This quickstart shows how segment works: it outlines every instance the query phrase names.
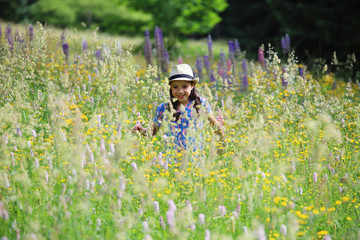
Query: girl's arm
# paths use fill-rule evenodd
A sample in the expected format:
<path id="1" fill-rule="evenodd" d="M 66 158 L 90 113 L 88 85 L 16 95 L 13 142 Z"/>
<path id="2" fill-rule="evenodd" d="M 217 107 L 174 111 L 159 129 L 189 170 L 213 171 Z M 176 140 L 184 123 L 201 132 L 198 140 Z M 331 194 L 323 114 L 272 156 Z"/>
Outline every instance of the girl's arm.
<path id="1" fill-rule="evenodd" d="M 147 136 L 148 134 L 148 131 L 151 130 L 150 134 L 148 135 L 153 136 L 156 135 L 156 134 L 158 130 L 158 127 L 157 129 L 156 124 L 152 124 L 154 125 L 150 128 L 151 127 L 145 128 L 139 123 L 136 123 L 134 127 L 132 128 L 132 132 L 135 133 L 137 131 L 139 131 L 142 135 Z"/>
<path id="2" fill-rule="evenodd" d="M 217 128 L 218 129 L 214 132 L 218 135 L 219 135 L 222 140 L 225 138 L 224 129 L 219 123 L 213 115 L 214 114 L 209 113 L 208 120 L 209 120 L 211 125 L 213 126 L 214 124 Z"/>

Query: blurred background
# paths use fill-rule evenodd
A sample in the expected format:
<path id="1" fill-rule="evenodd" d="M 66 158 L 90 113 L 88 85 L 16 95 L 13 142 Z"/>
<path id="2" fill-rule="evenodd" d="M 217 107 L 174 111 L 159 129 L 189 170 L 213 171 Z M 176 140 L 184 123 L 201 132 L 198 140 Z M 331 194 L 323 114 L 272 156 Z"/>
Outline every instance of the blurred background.
<path id="1" fill-rule="evenodd" d="M 99 32 L 105 32 L 110 34 L 136 37 L 143 36 L 147 28 L 152 36 L 156 25 L 162 29 L 166 45 L 171 51 L 176 51 L 176 42 L 191 39 L 204 39 L 210 34 L 213 40 L 230 40 L 237 39 L 240 44 L 241 50 L 245 50 L 247 54 L 255 56 L 260 45 L 271 43 L 279 52 L 281 48 L 280 38 L 286 34 L 290 35 L 292 47 L 301 61 L 309 62 L 319 58 L 330 59 L 336 50 L 338 58 L 344 58 L 348 55 L 354 53 L 358 56 L 360 52 L 360 15 L 358 11 L 360 3 L 354 0 L 347 0 L 341 1 L 333 0 L 226 0 L 87 0 L 0 0 L 0 19 L 4 22 L 9 22 L 33 24 L 39 21 L 44 24 L 60 28 L 89 29 L 99 28 Z"/>

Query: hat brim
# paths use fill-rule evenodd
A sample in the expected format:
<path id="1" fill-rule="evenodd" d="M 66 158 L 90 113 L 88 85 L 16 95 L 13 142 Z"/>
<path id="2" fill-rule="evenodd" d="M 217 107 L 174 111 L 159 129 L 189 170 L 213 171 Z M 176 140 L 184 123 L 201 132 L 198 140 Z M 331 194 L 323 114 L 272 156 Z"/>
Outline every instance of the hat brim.
<path id="1" fill-rule="evenodd" d="M 199 81 L 199 78 L 190 79 L 188 78 L 183 78 L 179 77 L 181 78 L 177 78 L 170 80 L 169 79 L 169 84 L 174 81 L 184 81 L 195 82 L 196 85 Z"/>

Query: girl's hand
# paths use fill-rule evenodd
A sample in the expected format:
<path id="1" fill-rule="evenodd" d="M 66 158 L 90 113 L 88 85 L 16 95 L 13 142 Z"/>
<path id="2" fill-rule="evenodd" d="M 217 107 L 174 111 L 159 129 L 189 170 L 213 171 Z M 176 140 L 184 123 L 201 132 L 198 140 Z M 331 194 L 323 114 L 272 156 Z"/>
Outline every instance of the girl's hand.
<path id="1" fill-rule="evenodd" d="M 132 133 L 137 133 L 135 132 L 139 131 L 143 134 L 146 133 L 146 128 L 145 128 L 141 125 L 140 121 L 137 121 L 137 122 L 133 128 L 132 129 Z"/>

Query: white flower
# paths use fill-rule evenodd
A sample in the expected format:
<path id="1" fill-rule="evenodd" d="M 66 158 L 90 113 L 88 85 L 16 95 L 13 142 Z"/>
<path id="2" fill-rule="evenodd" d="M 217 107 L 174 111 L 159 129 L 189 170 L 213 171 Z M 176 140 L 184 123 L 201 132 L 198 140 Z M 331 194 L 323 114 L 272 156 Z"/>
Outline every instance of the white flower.
<path id="1" fill-rule="evenodd" d="M 282 235 L 286 235 L 287 233 L 287 229 L 286 225 L 282 224 L 280 227 L 280 232 Z"/>
<path id="2" fill-rule="evenodd" d="M 159 202 L 158 201 L 154 201 L 153 203 L 154 207 L 154 211 L 157 213 L 159 213 Z"/>
<path id="3" fill-rule="evenodd" d="M 132 162 L 131 165 L 133 169 L 133 171 L 137 171 L 138 169 L 137 164 L 134 162 Z"/>

